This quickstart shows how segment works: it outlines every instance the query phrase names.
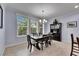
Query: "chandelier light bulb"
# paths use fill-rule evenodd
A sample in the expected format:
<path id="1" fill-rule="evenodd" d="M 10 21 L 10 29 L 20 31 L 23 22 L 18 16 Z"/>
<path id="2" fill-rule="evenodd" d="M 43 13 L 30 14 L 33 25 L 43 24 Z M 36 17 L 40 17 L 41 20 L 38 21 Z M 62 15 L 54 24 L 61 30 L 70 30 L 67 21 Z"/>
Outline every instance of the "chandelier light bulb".
<path id="1" fill-rule="evenodd" d="M 42 20 L 45 22 L 45 19 Z"/>
<path id="2" fill-rule="evenodd" d="M 39 22 L 41 23 L 42 21 L 40 18 Z"/>
<path id="3" fill-rule="evenodd" d="M 45 19 L 43 19 L 43 23 L 47 23 L 47 20 Z"/>
<path id="4" fill-rule="evenodd" d="M 45 20 L 43 21 L 47 23 L 47 20 Z"/>

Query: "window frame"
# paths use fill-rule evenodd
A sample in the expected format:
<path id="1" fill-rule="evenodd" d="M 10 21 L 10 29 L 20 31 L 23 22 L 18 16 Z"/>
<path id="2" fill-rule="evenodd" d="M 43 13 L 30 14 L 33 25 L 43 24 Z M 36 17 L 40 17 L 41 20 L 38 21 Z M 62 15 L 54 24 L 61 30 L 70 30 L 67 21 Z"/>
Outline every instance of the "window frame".
<path id="1" fill-rule="evenodd" d="M 20 26 L 18 25 L 18 23 L 17 23 L 17 29 L 16 29 L 17 33 L 16 33 L 17 37 L 26 37 L 27 36 L 27 30 L 28 30 L 28 22 L 27 22 L 27 25 L 26 26 L 25 25 L 21 27 L 26 27 L 26 35 L 20 35 L 18 34 L 18 30 Z M 28 18 L 29 17 L 21 14 L 16 14 L 16 20 L 17 20 L 17 16 L 22 16 Z M 29 19 L 27 21 L 29 21 Z M 17 22 L 19 22 L 17 21 Z"/>
<path id="2" fill-rule="evenodd" d="M 31 32 L 31 34 L 33 33 L 32 29 L 34 29 L 35 28 L 36 30 L 35 32 L 37 33 L 37 22 L 35 21 L 33 22 L 31 20 L 30 29 L 31 29 L 30 33 Z M 35 24 L 35 27 L 32 27 L 32 24 Z M 36 24 L 35 23 L 36 23 Z"/>

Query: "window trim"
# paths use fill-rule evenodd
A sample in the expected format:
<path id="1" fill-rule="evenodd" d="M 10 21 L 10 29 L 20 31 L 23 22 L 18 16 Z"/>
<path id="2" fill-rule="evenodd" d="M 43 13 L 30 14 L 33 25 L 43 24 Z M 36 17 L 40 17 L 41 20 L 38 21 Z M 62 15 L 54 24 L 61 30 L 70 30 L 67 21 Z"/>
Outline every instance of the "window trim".
<path id="1" fill-rule="evenodd" d="M 17 35 L 17 37 L 26 37 L 28 35 Z"/>
<path id="2" fill-rule="evenodd" d="M 32 35 L 32 29 L 31 31 L 32 28 L 36 28 L 36 34 L 37 32 L 37 22 L 36 21 L 32 23 L 32 20 L 31 22 L 30 27 L 30 31 Z M 36 23 L 35 27 L 32 27 L 31 25 L 34 24 Z"/>
<path id="3" fill-rule="evenodd" d="M 16 28 L 17 34 L 16 32 L 17 37 L 26 37 L 27 36 L 28 24 L 28 22 L 26 26 L 25 25 L 21 27 L 26 27 L 27 28 L 26 33 L 26 35 L 18 35 L 18 30 L 20 26 L 17 24 L 17 30 Z M 16 18 L 17 16 L 21 16 L 28 17 L 28 16 L 16 14 Z M 29 19 L 28 18 L 28 20 L 29 20 Z"/>

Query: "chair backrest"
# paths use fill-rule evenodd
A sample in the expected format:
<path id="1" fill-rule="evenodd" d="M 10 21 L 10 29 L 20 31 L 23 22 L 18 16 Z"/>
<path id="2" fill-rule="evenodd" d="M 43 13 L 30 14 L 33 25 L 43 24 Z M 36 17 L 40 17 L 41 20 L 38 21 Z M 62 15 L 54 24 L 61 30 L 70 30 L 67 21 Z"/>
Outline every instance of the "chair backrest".
<path id="1" fill-rule="evenodd" d="M 71 39 L 73 45 L 74 39 L 73 34 L 71 34 Z"/>
<path id="2" fill-rule="evenodd" d="M 76 40 L 77 38 L 77 42 L 74 41 L 74 38 L 72 33 L 71 35 L 71 39 L 72 43 L 70 56 L 75 55 L 73 56 L 77 56 L 77 52 L 78 54 L 79 52 L 77 48 L 79 48 L 79 38 L 77 36 Z M 75 47 L 74 45 L 75 43 Z"/>
<path id="3" fill-rule="evenodd" d="M 32 33 L 33 36 L 37 36 L 39 34 L 35 33 Z"/>
<path id="4" fill-rule="evenodd" d="M 41 33 L 39 33 L 39 36 L 43 34 Z"/>
<path id="5" fill-rule="evenodd" d="M 49 40 L 49 36 L 47 35 L 45 35 L 43 36 L 45 41 L 48 40 Z"/>
<path id="6" fill-rule="evenodd" d="M 30 43 L 31 43 L 31 39 L 30 35 L 27 35 L 27 42 Z"/>
<path id="7" fill-rule="evenodd" d="M 77 38 L 78 47 L 79 49 L 79 38 L 77 36 L 76 40 Z"/>
<path id="8" fill-rule="evenodd" d="M 47 37 L 46 33 L 45 35 L 44 33 L 43 37 Z"/>
<path id="9" fill-rule="evenodd" d="M 71 35 L 71 51 L 70 56 L 72 56 L 73 52 L 73 46 L 74 38 L 72 33 Z"/>

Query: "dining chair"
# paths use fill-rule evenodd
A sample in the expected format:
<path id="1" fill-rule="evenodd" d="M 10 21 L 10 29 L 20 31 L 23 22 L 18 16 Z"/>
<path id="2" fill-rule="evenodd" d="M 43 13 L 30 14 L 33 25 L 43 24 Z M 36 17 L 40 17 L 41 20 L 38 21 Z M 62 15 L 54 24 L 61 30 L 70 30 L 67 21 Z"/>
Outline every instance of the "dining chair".
<path id="1" fill-rule="evenodd" d="M 77 56 L 79 53 L 79 38 L 76 38 L 77 41 L 74 40 L 74 37 L 72 33 L 71 36 L 71 51 L 70 56 Z"/>
<path id="2" fill-rule="evenodd" d="M 51 43 L 48 35 L 46 38 L 45 36 L 45 45 L 47 48 L 50 44 L 51 46 Z"/>
<path id="3" fill-rule="evenodd" d="M 41 40 L 39 41 L 41 45 L 41 49 L 43 50 L 43 47 L 45 43 L 44 39 L 46 38 L 43 37 L 39 39 Z"/>
<path id="4" fill-rule="evenodd" d="M 49 37 L 47 40 L 47 35 L 45 33 L 43 36 L 45 43 L 44 43 L 47 48 L 48 46 L 48 41 Z"/>
<path id="5" fill-rule="evenodd" d="M 47 35 L 43 35 L 43 37 L 47 37 L 45 39 L 45 46 L 48 47 L 48 45 L 51 45 L 51 38 L 52 38 L 48 33 Z"/>
<path id="6" fill-rule="evenodd" d="M 28 50 L 29 48 L 31 53 L 32 47 L 33 45 L 35 47 L 37 43 L 36 41 L 32 43 L 30 35 L 27 35 L 27 39 L 28 45 Z"/>
<path id="7" fill-rule="evenodd" d="M 79 37 L 76 38 L 78 43 L 78 49 L 79 47 Z"/>
<path id="8" fill-rule="evenodd" d="M 53 44 L 51 43 L 53 39 L 53 35 L 51 34 L 49 34 L 49 45 Z"/>
<path id="9" fill-rule="evenodd" d="M 38 37 L 38 41 L 40 45 L 40 49 L 43 50 L 44 44 L 46 47 L 45 43 L 46 45 L 46 40 L 47 36 L 39 38 Z"/>

